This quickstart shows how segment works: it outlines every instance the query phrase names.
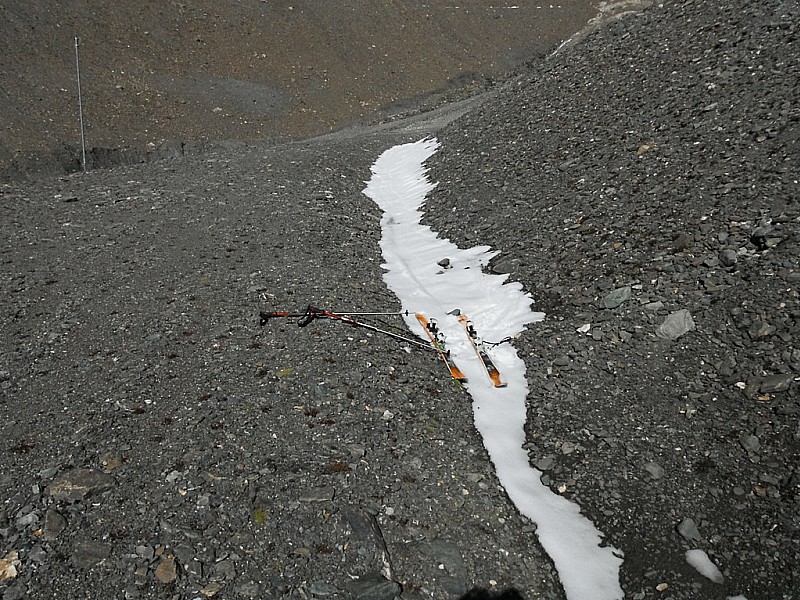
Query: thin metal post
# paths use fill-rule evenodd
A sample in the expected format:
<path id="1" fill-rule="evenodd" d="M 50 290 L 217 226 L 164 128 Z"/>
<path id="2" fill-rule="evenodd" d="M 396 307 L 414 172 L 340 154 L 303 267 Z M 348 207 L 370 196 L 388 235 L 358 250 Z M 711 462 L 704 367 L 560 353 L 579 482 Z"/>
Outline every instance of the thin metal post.
<path id="1" fill-rule="evenodd" d="M 80 126 L 81 146 L 81 164 L 83 172 L 86 172 L 87 168 L 86 159 L 86 149 L 83 112 L 82 100 L 79 53 L 79 39 L 77 36 L 74 38 L 75 42 L 76 69 L 77 79 L 78 101 Z"/>

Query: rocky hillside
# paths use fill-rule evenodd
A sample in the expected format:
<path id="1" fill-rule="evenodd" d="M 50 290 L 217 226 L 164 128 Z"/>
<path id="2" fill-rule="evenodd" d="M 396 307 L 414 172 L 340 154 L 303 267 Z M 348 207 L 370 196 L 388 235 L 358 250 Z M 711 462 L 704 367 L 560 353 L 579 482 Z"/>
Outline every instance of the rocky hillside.
<path id="1" fill-rule="evenodd" d="M 597 2 L 583 0 L 556 5 L 529 3 L 488 5 L 484 2 L 443 3 L 299 0 L 218 2 L 207 0 L 152 2 L 82 0 L 78 2 L 4 2 L 0 8 L 0 112 L 0 162 L 3 176 L 78 166 L 80 137 L 76 85 L 74 37 L 79 36 L 82 85 L 88 148 L 129 149 L 127 159 L 99 151 L 89 154 L 92 164 L 139 160 L 145 150 L 174 154 L 187 142 L 191 149 L 210 141 L 294 138 L 320 133 L 361 120 L 373 120 L 479 90 L 525 61 L 545 53 L 595 15 Z"/>

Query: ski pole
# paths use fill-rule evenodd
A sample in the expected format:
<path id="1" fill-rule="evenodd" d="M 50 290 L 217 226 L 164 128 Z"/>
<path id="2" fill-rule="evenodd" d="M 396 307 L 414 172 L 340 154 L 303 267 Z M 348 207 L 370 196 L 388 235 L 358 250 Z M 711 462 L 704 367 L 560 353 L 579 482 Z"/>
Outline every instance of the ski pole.
<path id="1" fill-rule="evenodd" d="M 324 310 L 323 315 L 326 317 L 344 322 L 353 326 L 362 328 L 389 336 L 400 341 L 419 346 L 429 350 L 433 349 L 429 344 L 397 334 L 393 332 L 377 327 L 373 325 L 357 321 L 346 316 Z"/>
<path id="2" fill-rule="evenodd" d="M 357 312 L 341 311 L 333 310 L 329 311 L 339 315 L 350 316 L 410 316 L 412 313 L 407 310 L 406 311 L 392 312 Z"/>
<path id="3" fill-rule="evenodd" d="M 329 311 L 321 311 L 321 309 L 314 309 L 319 312 L 329 312 L 334 315 L 349 316 L 409 316 L 413 314 L 408 311 L 388 312 L 354 312 L 333 310 Z M 281 317 L 296 318 L 307 316 L 307 312 L 299 313 L 288 311 L 261 311 L 260 315 L 261 321 L 260 323 L 262 326 L 271 318 Z"/>
<path id="4" fill-rule="evenodd" d="M 304 327 L 311 323 L 314 319 L 321 318 L 327 318 L 339 321 L 353 326 L 362 328 L 388 336 L 403 342 L 430 350 L 435 350 L 430 345 L 420 341 L 400 335 L 390 331 L 353 319 L 348 316 L 309 305 L 304 313 L 300 313 L 287 311 L 272 311 L 274 312 L 261 311 L 260 315 L 262 327 L 270 318 L 279 317 L 294 317 L 299 318 L 298 326 Z"/>

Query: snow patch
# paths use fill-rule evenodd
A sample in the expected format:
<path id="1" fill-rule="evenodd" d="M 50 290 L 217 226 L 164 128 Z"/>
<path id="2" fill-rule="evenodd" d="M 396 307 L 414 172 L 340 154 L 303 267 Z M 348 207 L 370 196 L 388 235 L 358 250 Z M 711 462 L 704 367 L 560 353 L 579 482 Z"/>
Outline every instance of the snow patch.
<path id="1" fill-rule="evenodd" d="M 461 249 L 420 223 L 425 196 L 436 186 L 427 179 L 424 163 L 439 147 L 436 139 L 395 146 L 384 152 L 372 166 L 372 176 L 363 192 L 383 210 L 381 244 L 387 285 L 398 297 L 404 310 L 413 314 L 405 318 L 410 329 L 427 341 L 427 336 L 413 313 L 419 312 L 436 319 L 447 339 L 452 358 L 468 378 L 467 389 L 472 398 L 475 424 L 490 455 L 500 481 L 517 509 L 537 524 L 537 536 L 554 563 L 568 600 L 617 600 L 624 597 L 618 580 L 623 553 L 603 544 L 603 538 L 592 522 L 580 514 L 579 506 L 554 493 L 540 481 L 541 472 L 531 467 L 527 451 L 523 449 L 528 388 L 524 362 L 510 343 L 491 348 L 492 356 L 509 384 L 504 388 L 495 388 L 486 374 L 453 311 L 458 309 L 472 320 L 477 331 L 484 340 L 497 341 L 520 333 L 526 325 L 541 320 L 545 315 L 531 310 L 531 299 L 519 283 L 507 283 L 508 275 L 490 275 L 482 269 L 496 253 L 486 246 Z M 446 258 L 450 260 L 447 268 L 438 264 Z"/>
<path id="2" fill-rule="evenodd" d="M 724 577 L 718 568 L 703 550 L 697 549 L 686 551 L 685 555 L 687 563 L 697 570 L 700 574 L 717 584 L 723 583 Z"/>

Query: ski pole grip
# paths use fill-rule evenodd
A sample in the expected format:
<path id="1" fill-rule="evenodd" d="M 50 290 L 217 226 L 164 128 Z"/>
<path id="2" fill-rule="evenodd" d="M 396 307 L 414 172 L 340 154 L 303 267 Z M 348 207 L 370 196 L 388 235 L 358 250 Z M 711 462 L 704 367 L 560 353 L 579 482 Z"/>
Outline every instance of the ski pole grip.
<path id="1" fill-rule="evenodd" d="M 299 327 L 304 327 L 308 325 L 313 321 L 316 316 L 316 309 L 312 306 L 309 305 L 306 311 L 303 316 L 299 319 L 297 323 Z"/>

